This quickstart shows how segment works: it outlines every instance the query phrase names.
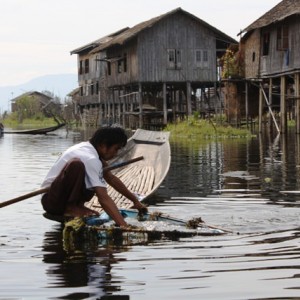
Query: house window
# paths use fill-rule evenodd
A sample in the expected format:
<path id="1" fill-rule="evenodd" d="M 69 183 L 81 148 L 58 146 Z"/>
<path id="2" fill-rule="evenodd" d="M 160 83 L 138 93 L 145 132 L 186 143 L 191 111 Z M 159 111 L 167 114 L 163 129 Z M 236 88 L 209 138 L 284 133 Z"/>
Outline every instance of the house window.
<path id="1" fill-rule="evenodd" d="M 182 54 L 181 50 L 176 50 L 175 63 L 176 69 L 177 69 L 181 68 L 182 64 L 182 57 L 181 59 Z"/>
<path id="2" fill-rule="evenodd" d="M 200 49 L 196 49 L 195 52 L 195 63 L 197 68 L 206 67 L 208 67 L 209 61 L 208 56 L 209 54 L 207 50 Z"/>
<path id="3" fill-rule="evenodd" d="M 169 49 L 167 50 L 168 58 L 168 68 L 173 69 L 180 69 L 182 64 L 182 51 L 177 49 Z"/>
<path id="4" fill-rule="evenodd" d="M 107 61 L 107 71 L 108 75 L 111 75 L 111 62 L 109 61 Z"/>
<path id="5" fill-rule="evenodd" d="M 84 61 L 80 60 L 79 65 L 79 73 L 80 75 L 83 74 L 83 62 Z"/>
<path id="6" fill-rule="evenodd" d="M 127 53 L 124 53 L 123 67 L 123 71 L 126 72 L 127 72 Z"/>
<path id="7" fill-rule="evenodd" d="M 209 55 L 207 50 L 203 50 L 203 67 L 206 68 L 208 67 L 209 63 L 209 57 L 208 57 Z"/>
<path id="8" fill-rule="evenodd" d="M 195 56 L 196 62 L 196 64 L 200 66 L 201 64 L 201 60 L 202 62 L 201 57 L 202 51 L 200 50 L 196 50 Z"/>
<path id="9" fill-rule="evenodd" d="M 85 59 L 85 73 L 89 73 L 89 59 Z"/>
<path id="10" fill-rule="evenodd" d="M 127 55 L 128 54 L 124 53 L 122 58 L 121 54 L 118 58 L 117 63 L 117 73 L 127 72 Z"/>
<path id="11" fill-rule="evenodd" d="M 99 92 L 99 83 L 97 80 L 96 85 L 96 93 L 98 96 Z"/>
<path id="12" fill-rule="evenodd" d="M 99 57 L 100 56 L 96 55 L 95 62 L 95 69 L 96 71 L 99 70 Z"/>
<path id="13" fill-rule="evenodd" d="M 91 84 L 91 95 L 95 94 L 94 93 L 94 84 Z"/>
<path id="14" fill-rule="evenodd" d="M 254 51 L 252 54 L 252 62 L 255 62 L 256 53 Z"/>
<path id="15" fill-rule="evenodd" d="M 175 67 L 175 49 L 168 49 L 168 67 L 174 69 Z"/>
<path id="16" fill-rule="evenodd" d="M 286 25 L 282 25 L 277 28 L 277 50 L 281 51 L 282 50 L 287 50 L 289 45 L 289 41 L 288 34 L 289 34 L 288 30 L 288 26 Z"/>
<path id="17" fill-rule="evenodd" d="M 117 69 L 118 73 L 121 73 L 122 71 L 122 60 L 120 57 L 117 62 Z"/>
<path id="18" fill-rule="evenodd" d="M 265 56 L 269 55 L 270 38 L 270 33 L 264 33 L 263 38 L 263 56 Z"/>

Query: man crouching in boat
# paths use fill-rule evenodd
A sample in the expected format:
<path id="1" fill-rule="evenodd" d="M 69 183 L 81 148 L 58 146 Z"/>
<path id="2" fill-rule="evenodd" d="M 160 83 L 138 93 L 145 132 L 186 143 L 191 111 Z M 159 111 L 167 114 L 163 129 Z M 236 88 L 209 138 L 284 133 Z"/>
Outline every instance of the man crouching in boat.
<path id="1" fill-rule="evenodd" d="M 117 225 L 122 226 L 127 225 L 116 205 L 107 192 L 107 183 L 120 193 L 133 202 L 133 207 L 143 212 L 147 211 L 146 207 L 140 203 L 136 196 L 128 190 L 121 180 L 114 175 L 109 171 L 103 171 L 103 167 L 107 165 L 106 161 L 116 157 L 118 151 L 126 145 L 127 141 L 127 137 L 125 132 L 122 128 L 116 127 L 105 127 L 97 130 L 89 141 L 79 143 L 66 150 L 57 161 L 50 170 L 41 186 L 44 187 L 49 187 L 49 191 L 42 196 L 42 204 L 45 211 L 51 214 L 57 215 L 74 216 L 83 216 L 98 215 L 99 213 L 84 206 L 84 203 L 88 201 L 96 194 L 101 207 L 110 215 Z"/>

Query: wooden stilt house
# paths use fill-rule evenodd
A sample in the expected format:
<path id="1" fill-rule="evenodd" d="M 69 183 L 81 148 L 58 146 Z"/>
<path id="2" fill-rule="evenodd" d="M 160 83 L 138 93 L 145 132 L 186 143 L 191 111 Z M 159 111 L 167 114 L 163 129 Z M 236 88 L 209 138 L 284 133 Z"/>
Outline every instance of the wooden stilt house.
<path id="1" fill-rule="evenodd" d="M 98 114 L 97 118 L 100 124 L 113 123 L 119 123 L 126 127 L 135 128 L 140 127 L 153 129 L 162 127 L 169 122 L 185 116 L 191 115 L 194 111 L 200 111 L 201 101 L 208 103 L 213 99 L 220 103 L 217 90 L 219 84 L 218 69 L 218 60 L 224 53 L 231 43 L 237 43 L 236 41 L 219 30 L 193 15 L 179 8 L 169 12 L 112 35 L 108 36 L 86 46 L 73 50 L 71 54 L 78 54 L 79 70 L 79 82 L 81 93 L 80 105 L 95 105 Z M 94 92 L 94 99 L 89 102 L 85 99 L 89 98 Z M 89 63 L 89 70 L 85 68 L 87 59 Z M 99 88 L 91 88 L 96 84 Z M 84 74 L 81 72 L 84 67 Z"/>
<path id="2" fill-rule="evenodd" d="M 259 119 L 259 130 L 262 130 L 263 121 L 265 121 L 279 132 L 285 133 L 287 130 L 287 122 L 288 118 L 296 118 L 297 133 L 300 133 L 300 50 L 300 0 L 283 0 L 269 11 L 247 27 L 241 32 L 242 36 L 240 44 L 241 51 L 243 51 L 245 59 L 245 76 L 246 106 L 257 107 Z M 249 91 L 250 87 L 257 100 L 249 101 L 250 94 Z"/>

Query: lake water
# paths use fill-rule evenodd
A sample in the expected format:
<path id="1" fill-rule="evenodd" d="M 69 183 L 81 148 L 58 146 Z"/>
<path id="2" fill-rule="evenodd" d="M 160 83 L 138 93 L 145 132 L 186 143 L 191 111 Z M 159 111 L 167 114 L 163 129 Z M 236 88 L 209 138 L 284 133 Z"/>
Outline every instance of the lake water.
<path id="1" fill-rule="evenodd" d="M 0 209 L 0 299 L 129 299 L 134 300 L 173 299 L 300 299 L 300 228 L 299 224 L 300 208 L 300 194 L 289 191 L 300 191 L 300 150 L 298 138 L 292 133 L 285 137 L 271 137 L 267 135 L 249 140 L 212 141 L 205 144 L 188 144 L 172 143 L 172 163 L 168 176 L 153 198 L 148 201 L 151 208 L 188 220 L 194 217 L 201 217 L 208 223 L 234 231 L 221 236 L 199 236 L 176 241 L 162 240 L 145 244 L 117 246 L 111 245 L 87 245 L 72 252 L 65 252 L 60 225 L 43 218 L 40 195 Z M 88 133 L 70 132 L 60 130 L 48 136 L 6 135 L 0 139 L 0 201 L 5 201 L 37 189 L 49 169 L 62 151 L 75 143 L 88 138 Z"/>

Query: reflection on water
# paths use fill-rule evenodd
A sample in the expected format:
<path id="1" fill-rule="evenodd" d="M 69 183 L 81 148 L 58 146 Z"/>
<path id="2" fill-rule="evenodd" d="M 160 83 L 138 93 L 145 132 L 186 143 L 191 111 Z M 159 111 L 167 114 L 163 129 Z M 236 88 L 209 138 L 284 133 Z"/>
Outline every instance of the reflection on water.
<path id="1" fill-rule="evenodd" d="M 111 264 L 115 262 L 112 251 L 110 249 L 94 247 L 90 248 L 86 244 L 80 249 L 69 253 L 64 250 L 61 230 L 57 229 L 56 231 L 45 232 L 43 247 L 43 261 L 46 265 L 46 271 L 48 282 L 47 288 L 64 288 L 64 290 L 71 289 L 63 298 L 68 297 L 68 299 L 84 299 L 103 296 L 107 294 L 107 292 L 114 292 L 119 290 L 119 288 L 110 288 L 111 278 L 110 274 Z M 79 291 L 73 291 L 77 289 Z"/>
<path id="2" fill-rule="evenodd" d="M 232 230 L 232 234 L 222 236 L 185 238 L 178 241 L 161 240 L 137 245 L 111 245 L 88 243 L 68 251 L 64 247 L 60 226 L 44 219 L 38 196 L 0 209 L 0 281 L 0 299 L 194 299 L 299 299 L 300 254 L 299 247 L 300 184 L 299 179 L 299 137 L 290 132 L 286 137 L 265 136 L 248 140 L 215 141 L 198 145 L 183 144 L 172 142 L 172 162 L 170 172 L 155 196 L 147 202 L 156 209 L 187 220 L 200 215 L 207 223 Z M 49 168 L 64 149 L 81 140 L 85 140 L 92 134 L 60 130 L 54 134 L 42 136 L 7 135 L 0 139 L 0 178 L 1 202 L 38 188 Z"/>

